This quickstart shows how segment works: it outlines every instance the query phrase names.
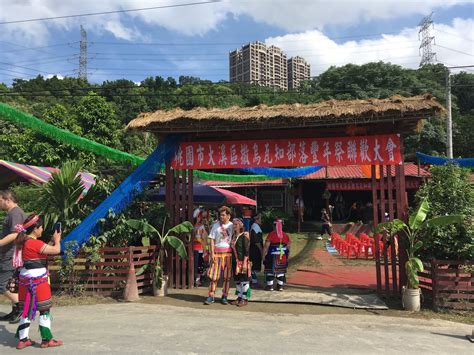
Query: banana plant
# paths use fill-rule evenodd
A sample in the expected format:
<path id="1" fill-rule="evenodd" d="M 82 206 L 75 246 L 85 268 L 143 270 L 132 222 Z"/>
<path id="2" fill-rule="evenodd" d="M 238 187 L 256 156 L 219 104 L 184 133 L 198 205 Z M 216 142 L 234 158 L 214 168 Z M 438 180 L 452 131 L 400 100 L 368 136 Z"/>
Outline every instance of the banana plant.
<path id="1" fill-rule="evenodd" d="M 419 289 L 419 283 L 418 272 L 424 271 L 423 263 L 416 255 L 418 250 L 423 246 L 423 242 L 419 240 L 420 232 L 428 227 L 444 226 L 463 222 L 463 215 L 450 215 L 434 217 L 428 220 L 426 219 L 430 208 L 428 201 L 425 199 L 420 204 L 416 210 L 409 217 L 408 225 L 399 218 L 389 222 L 382 223 L 377 226 L 376 232 L 380 233 L 387 232 L 390 238 L 398 233 L 402 232 L 407 236 L 408 242 L 407 250 L 408 260 L 405 264 L 407 279 L 407 288 L 414 289 Z"/>
<path id="2" fill-rule="evenodd" d="M 143 233 L 142 244 L 149 247 L 151 239 L 156 239 L 156 240 L 160 246 L 158 258 L 154 272 L 155 278 L 155 284 L 157 288 L 161 287 L 162 277 L 162 266 L 163 258 L 166 252 L 166 246 L 168 245 L 175 249 L 178 254 L 181 258 L 187 258 L 187 253 L 186 248 L 182 240 L 177 237 L 183 235 L 190 236 L 193 230 L 193 225 L 188 221 L 183 222 L 165 231 L 166 219 L 164 222 L 161 231 L 160 231 L 150 224 L 142 220 L 130 219 L 125 222 L 130 226 L 130 227 Z"/>

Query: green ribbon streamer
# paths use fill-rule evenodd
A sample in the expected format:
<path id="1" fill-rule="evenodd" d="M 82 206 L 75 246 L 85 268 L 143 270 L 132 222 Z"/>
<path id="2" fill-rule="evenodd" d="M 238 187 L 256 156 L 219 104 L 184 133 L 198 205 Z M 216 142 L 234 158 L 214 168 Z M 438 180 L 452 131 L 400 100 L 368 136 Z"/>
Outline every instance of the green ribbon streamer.
<path id="1" fill-rule="evenodd" d="M 139 165 L 144 159 L 136 156 L 104 145 L 79 136 L 63 129 L 60 129 L 33 116 L 22 112 L 4 103 L 0 103 L 0 117 L 10 122 L 33 130 L 41 134 L 58 142 L 68 144 L 77 148 L 104 156 L 116 161 L 128 161 L 135 165 Z"/>
<path id="2" fill-rule="evenodd" d="M 206 172 L 198 170 L 194 170 L 193 173 L 194 177 L 196 177 L 202 180 L 206 180 L 230 182 L 252 182 L 265 181 L 269 180 L 278 179 L 278 178 L 265 175 L 244 175 L 226 174 Z"/>
<path id="3" fill-rule="evenodd" d="M 8 121 L 14 124 L 28 128 L 58 142 L 70 145 L 79 149 L 94 153 L 116 161 L 129 161 L 134 167 L 139 165 L 146 159 L 141 157 L 118 150 L 79 136 L 63 129 L 58 128 L 39 119 L 31 115 L 20 111 L 4 103 L 0 103 L 0 118 Z M 266 175 L 247 175 L 225 174 L 206 172 L 198 170 L 193 170 L 194 177 L 203 180 L 208 180 L 230 182 L 254 182 L 277 179 Z"/>

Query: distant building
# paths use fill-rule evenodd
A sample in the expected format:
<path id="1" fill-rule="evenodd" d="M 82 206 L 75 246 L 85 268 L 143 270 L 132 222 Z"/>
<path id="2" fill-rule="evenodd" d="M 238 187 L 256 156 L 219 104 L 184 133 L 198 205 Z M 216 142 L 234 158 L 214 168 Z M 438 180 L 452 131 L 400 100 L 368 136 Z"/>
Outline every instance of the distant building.
<path id="1" fill-rule="evenodd" d="M 288 89 L 298 89 L 302 81 L 310 80 L 310 65 L 302 57 L 296 56 L 291 58 L 287 61 L 288 85 Z"/>
<path id="2" fill-rule="evenodd" d="M 287 60 L 287 56 L 280 48 L 273 46 L 267 47 L 263 42 L 253 42 L 245 45 L 240 49 L 230 52 L 229 57 L 229 68 L 230 82 L 238 82 L 278 88 L 288 90 Z"/>

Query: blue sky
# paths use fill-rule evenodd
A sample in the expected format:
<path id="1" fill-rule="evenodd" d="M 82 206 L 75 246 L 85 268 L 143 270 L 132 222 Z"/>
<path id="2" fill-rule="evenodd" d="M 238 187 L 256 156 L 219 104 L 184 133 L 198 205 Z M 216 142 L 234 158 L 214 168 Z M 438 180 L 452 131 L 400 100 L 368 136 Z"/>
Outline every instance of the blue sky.
<path id="1" fill-rule="evenodd" d="M 214 81 L 228 80 L 228 52 L 247 42 L 258 40 L 282 47 L 289 56 L 300 55 L 310 62 L 312 75 L 317 75 L 332 65 L 359 64 L 376 60 L 383 60 L 413 68 L 418 67 L 418 23 L 423 16 L 433 11 L 434 27 L 432 31 L 437 44 L 432 48 L 437 54 L 437 61 L 449 65 L 474 65 L 474 6 L 472 1 L 454 0 L 411 1 L 407 0 L 374 0 L 360 1 L 338 0 L 328 1 L 292 0 L 230 0 L 216 4 L 198 5 L 185 8 L 108 15 L 74 19 L 0 25 L 0 81 L 10 84 L 14 77 L 30 78 L 40 73 L 44 75 L 77 76 L 79 45 L 79 25 L 83 25 L 88 32 L 89 81 L 96 82 L 124 78 L 138 82 L 151 75 L 170 76 L 191 75 Z M 23 19 L 135 8 L 189 2 L 181 0 L 153 1 L 149 0 L 103 1 L 18 0 L 14 1 L 0 0 L 0 22 Z M 24 49 L 42 47 L 35 50 Z"/>

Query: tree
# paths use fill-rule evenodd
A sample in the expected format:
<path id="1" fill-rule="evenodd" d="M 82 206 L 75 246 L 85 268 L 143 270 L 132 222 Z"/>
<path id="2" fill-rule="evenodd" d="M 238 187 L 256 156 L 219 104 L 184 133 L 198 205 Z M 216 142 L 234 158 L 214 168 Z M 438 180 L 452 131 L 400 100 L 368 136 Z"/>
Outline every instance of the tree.
<path id="1" fill-rule="evenodd" d="M 377 233 L 387 232 L 390 239 L 402 231 L 408 240 L 407 249 L 407 255 L 408 259 L 405 265 L 408 283 L 407 287 L 413 289 L 418 289 L 419 285 L 418 272 L 424 271 L 422 261 L 416 256 L 419 250 L 424 244 L 420 237 L 423 230 L 429 228 L 453 225 L 462 221 L 462 216 L 458 215 L 444 215 L 427 219 L 427 216 L 430 210 L 430 206 L 427 200 L 423 200 L 415 211 L 410 215 L 408 224 L 398 219 L 392 221 L 379 224 L 377 227 Z"/>
<path id="2" fill-rule="evenodd" d="M 84 137 L 88 138 L 97 142 L 103 144 L 113 147 L 120 147 L 118 130 L 120 126 L 117 121 L 116 114 L 112 104 L 106 101 L 106 99 L 90 91 L 89 95 L 81 99 L 79 103 L 74 109 L 75 114 L 80 125 L 84 133 Z"/>
<path id="3" fill-rule="evenodd" d="M 89 210 L 88 205 L 97 193 L 97 186 L 93 185 L 86 193 L 80 177 L 78 174 L 80 169 L 81 164 L 77 162 L 67 162 L 62 166 L 61 171 L 57 173 L 53 173 L 51 178 L 46 184 L 39 188 L 38 192 L 39 194 L 38 199 L 43 207 L 44 219 L 46 228 L 50 227 L 57 221 L 62 222 L 64 226 L 63 230 L 67 232 L 77 225 Z"/>
<path id="4" fill-rule="evenodd" d="M 474 157 L 474 109 L 464 115 L 461 115 L 457 113 L 453 113 L 453 150 L 454 156 L 464 158 L 470 158 Z"/>
<path id="5" fill-rule="evenodd" d="M 455 101 L 459 110 L 462 115 L 467 114 L 473 110 L 474 110 L 474 74 L 470 74 L 465 72 L 462 72 L 458 74 L 452 75 L 452 93 L 455 97 Z"/>

